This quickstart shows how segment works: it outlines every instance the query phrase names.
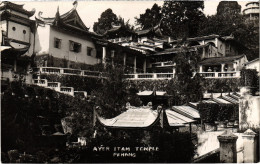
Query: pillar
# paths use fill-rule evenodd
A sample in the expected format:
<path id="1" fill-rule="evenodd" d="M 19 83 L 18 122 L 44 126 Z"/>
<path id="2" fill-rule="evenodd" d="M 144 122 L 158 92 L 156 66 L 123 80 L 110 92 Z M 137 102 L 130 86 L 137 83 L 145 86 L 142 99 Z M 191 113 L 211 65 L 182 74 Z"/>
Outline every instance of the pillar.
<path id="1" fill-rule="evenodd" d="M 199 67 L 199 71 L 200 73 L 203 72 L 203 66 L 201 64 Z"/>
<path id="2" fill-rule="evenodd" d="M 17 70 L 17 59 L 14 59 L 14 72 L 18 71 Z"/>
<path id="3" fill-rule="evenodd" d="M 124 53 L 123 56 L 123 64 L 125 67 L 126 63 L 126 53 Z"/>
<path id="4" fill-rule="evenodd" d="M 236 143 L 238 136 L 234 135 L 229 129 L 228 131 L 226 131 L 222 134 L 217 137 L 219 141 L 220 145 L 220 163 L 236 163 L 237 161 Z"/>
<path id="5" fill-rule="evenodd" d="M 202 58 L 205 58 L 205 47 L 203 47 L 203 51 Z"/>
<path id="6" fill-rule="evenodd" d="M 101 52 L 103 52 L 102 57 L 102 62 L 105 66 L 106 64 L 106 47 L 103 47 L 103 51 Z"/>
<path id="7" fill-rule="evenodd" d="M 236 69 L 237 65 L 235 61 L 233 64 L 234 71 L 238 71 Z"/>
<path id="8" fill-rule="evenodd" d="M 143 66 L 143 72 L 146 73 L 146 59 L 144 59 Z"/>
<path id="9" fill-rule="evenodd" d="M 221 64 L 221 72 L 222 72 L 226 71 L 224 70 L 225 64 Z"/>
<path id="10" fill-rule="evenodd" d="M 256 133 L 250 129 L 249 129 L 245 131 L 242 136 L 244 149 L 243 158 L 243 162 L 246 163 L 253 163 L 257 162 L 257 148 Z"/>
<path id="11" fill-rule="evenodd" d="M 138 57 L 134 56 L 134 73 L 136 73 L 136 62 L 137 58 Z"/>
<path id="12" fill-rule="evenodd" d="M 114 63 L 115 51 L 113 49 L 111 52 L 111 58 L 112 64 L 111 62 L 112 66 L 113 67 L 114 67 Z"/>

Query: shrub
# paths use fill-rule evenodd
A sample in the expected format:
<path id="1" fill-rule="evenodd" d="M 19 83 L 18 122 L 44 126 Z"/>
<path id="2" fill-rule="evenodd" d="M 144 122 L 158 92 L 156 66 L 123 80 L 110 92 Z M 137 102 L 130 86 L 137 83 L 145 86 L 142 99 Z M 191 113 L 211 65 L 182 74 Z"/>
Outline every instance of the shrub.
<path id="1" fill-rule="evenodd" d="M 234 104 L 228 105 L 224 104 L 206 103 L 200 103 L 199 105 L 198 103 L 197 109 L 199 110 L 201 119 L 205 122 L 208 123 L 214 123 L 214 121 L 218 121 L 233 120 L 238 120 L 238 112 L 239 114 L 238 104 Z"/>
<path id="2" fill-rule="evenodd" d="M 254 69 L 242 69 L 241 72 L 240 85 L 242 86 L 257 87 L 259 84 L 259 77 L 257 75 L 257 71 Z"/>

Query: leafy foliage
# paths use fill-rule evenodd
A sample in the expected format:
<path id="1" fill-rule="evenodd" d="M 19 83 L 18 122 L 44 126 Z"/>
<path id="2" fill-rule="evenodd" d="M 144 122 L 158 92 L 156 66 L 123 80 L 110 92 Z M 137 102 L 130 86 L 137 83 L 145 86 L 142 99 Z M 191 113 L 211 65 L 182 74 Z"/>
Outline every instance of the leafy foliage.
<path id="1" fill-rule="evenodd" d="M 259 84 L 259 78 L 257 74 L 258 74 L 256 70 L 254 69 L 242 69 L 241 72 L 240 85 L 242 86 L 257 87 Z"/>
<path id="2" fill-rule="evenodd" d="M 117 115 L 126 109 L 124 106 L 126 102 L 130 102 L 130 104 L 138 106 L 139 104 L 140 106 L 140 101 L 136 95 L 137 91 L 135 88 L 130 87 L 123 81 L 124 73 L 124 68 L 120 66 L 115 66 L 113 67 L 109 65 L 107 65 L 106 70 L 107 74 L 107 79 L 104 79 L 101 87 L 95 90 L 91 93 L 95 99 L 96 100 L 93 100 L 97 106 L 98 106 L 102 109 L 101 114 L 102 115 L 106 117 L 112 117 Z"/>
<path id="3" fill-rule="evenodd" d="M 198 54 L 194 53 L 187 52 L 184 47 L 181 53 L 177 54 L 175 61 L 176 61 L 176 71 L 175 76 L 168 84 L 167 89 L 167 93 L 172 96 L 169 101 L 173 104 L 178 105 L 180 105 L 188 102 L 193 101 L 193 102 L 201 100 L 203 96 L 202 91 L 203 93 L 202 83 L 203 85 L 203 79 L 201 76 L 197 75 L 193 78 L 192 77 L 192 64 L 194 68 L 195 67 L 196 55 L 198 58 Z M 190 61 L 189 60 L 194 62 L 188 62 Z"/>
<path id="4" fill-rule="evenodd" d="M 141 26 L 141 29 L 146 29 L 151 28 L 157 25 L 158 23 L 161 19 L 162 18 L 161 7 L 159 6 L 155 3 L 152 7 L 151 9 L 146 9 L 145 13 L 141 14 L 140 14 L 139 18 L 137 17 L 135 17 L 136 21 L 136 24 Z"/>
<path id="5" fill-rule="evenodd" d="M 103 12 L 98 20 L 98 22 L 95 22 L 93 28 L 94 32 L 98 33 L 99 34 L 103 34 L 108 30 L 112 28 L 112 23 L 117 23 L 118 21 L 118 17 L 113 13 L 112 9 L 109 8 Z"/>
<path id="6" fill-rule="evenodd" d="M 50 135 L 56 132 L 62 132 L 60 124 L 61 118 L 68 116 L 75 118 L 73 126 L 74 131 L 73 135 L 78 136 L 86 136 L 89 138 L 92 134 L 92 107 L 87 101 L 77 97 L 73 97 L 58 93 L 52 90 L 34 86 L 23 85 L 18 82 L 12 82 L 2 96 L 2 111 L 1 109 L 2 121 L 2 140 L 4 144 L 2 144 L 2 150 L 4 151 L 12 149 L 16 149 L 28 152 L 35 152 L 41 148 L 37 146 L 36 140 L 35 136 L 46 135 Z M 48 129 L 42 128 L 47 125 Z"/>
<path id="7" fill-rule="evenodd" d="M 201 118 L 204 122 L 209 123 L 214 123 L 214 121 L 218 121 L 233 120 L 238 120 L 238 115 L 239 111 L 238 106 L 237 104 L 228 105 L 212 103 L 200 103 L 199 105 L 198 103 L 197 109 L 199 110 Z"/>
<path id="8" fill-rule="evenodd" d="M 204 7 L 204 2 L 202 1 L 165 1 L 162 8 L 162 16 L 165 18 L 162 24 L 163 32 L 167 35 L 172 36 L 176 38 L 191 37 L 197 36 L 199 29 L 199 25 L 200 23 L 203 19 L 205 17 L 202 11 L 203 11 Z"/>
<path id="9" fill-rule="evenodd" d="M 227 14 L 225 15 L 232 14 L 239 14 L 241 11 L 241 5 L 239 5 L 237 1 L 223 1 L 219 2 L 219 3 L 217 7 L 217 15 L 223 15 Z"/>

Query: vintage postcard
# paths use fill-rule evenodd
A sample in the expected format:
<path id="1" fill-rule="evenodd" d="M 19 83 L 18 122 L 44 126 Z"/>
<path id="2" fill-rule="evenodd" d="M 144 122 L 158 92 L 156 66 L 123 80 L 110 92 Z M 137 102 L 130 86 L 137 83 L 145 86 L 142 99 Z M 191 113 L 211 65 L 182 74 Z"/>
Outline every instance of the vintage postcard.
<path id="1" fill-rule="evenodd" d="M 206 163 L 259 163 L 259 137 L 260 115 L 259 76 L 259 1 L 132 1 L 0 1 L 1 49 L 1 163 L 8 163 Z"/>

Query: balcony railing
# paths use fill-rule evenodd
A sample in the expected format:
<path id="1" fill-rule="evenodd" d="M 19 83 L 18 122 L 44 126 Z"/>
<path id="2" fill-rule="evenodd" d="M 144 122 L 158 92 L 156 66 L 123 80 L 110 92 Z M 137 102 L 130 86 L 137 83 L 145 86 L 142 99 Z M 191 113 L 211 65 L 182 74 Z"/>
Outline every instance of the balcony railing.
<path id="1" fill-rule="evenodd" d="M 104 72 L 92 71 L 85 70 L 71 69 L 67 68 L 49 67 L 41 67 L 38 69 L 34 69 L 41 73 L 52 74 L 56 74 L 73 75 L 84 76 L 102 78 L 106 78 L 107 76 L 108 75 Z M 172 73 L 139 73 L 135 74 L 126 74 L 123 76 L 127 79 L 135 80 L 138 79 L 170 79 L 174 77 L 174 74 Z M 200 72 L 197 74 L 201 74 L 203 77 L 208 78 L 239 78 L 240 76 L 240 71 L 230 71 L 228 72 Z M 197 73 L 195 72 L 194 71 L 193 76 Z"/>
<path id="2" fill-rule="evenodd" d="M 172 61 L 168 61 L 164 62 L 158 62 L 152 63 L 152 66 L 157 67 L 161 67 L 170 66 L 174 66 L 177 64 L 172 62 Z"/>
<path id="3" fill-rule="evenodd" d="M 54 67 L 40 67 L 38 68 L 34 68 L 35 72 L 49 74 L 56 74 L 73 75 L 84 76 L 99 77 L 103 77 L 100 72 L 96 71 L 81 70 L 77 69 L 64 68 Z"/>
<path id="4" fill-rule="evenodd" d="M 240 76 L 240 71 L 235 71 L 237 72 L 233 71 L 230 71 L 232 72 L 201 72 L 197 73 L 199 74 L 206 78 L 239 78 Z M 193 73 L 195 75 L 196 73 L 197 72 Z"/>
<path id="5" fill-rule="evenodd" d="M 127 79 L 135 80 L 142 79 L 159 79 L 157 80 L 162 79 L 170 79 L 174 77 L 174 74 L 172 73 L 141 73 L 139 74 L 126 74 L 125 77 Z"/>

